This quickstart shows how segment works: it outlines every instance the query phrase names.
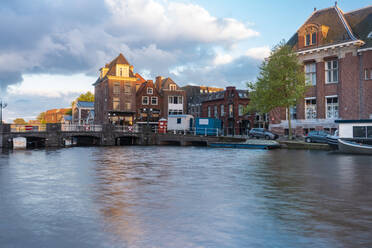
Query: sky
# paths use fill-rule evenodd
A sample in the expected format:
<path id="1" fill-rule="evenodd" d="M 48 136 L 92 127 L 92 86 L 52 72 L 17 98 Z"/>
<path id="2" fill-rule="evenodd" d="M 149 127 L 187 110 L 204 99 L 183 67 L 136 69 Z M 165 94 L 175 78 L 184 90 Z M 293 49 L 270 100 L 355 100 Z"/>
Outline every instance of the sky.
<path id="1" fill-rule="evenodd" d="M 282 40 L 288 40 L 306 20 L 315 8 L 320 9 L 334 6 L 335 1 L 327 0 L 300 1 L 288 0 L 275 1 L 271 0 L 188 0 L 16 0 L 2 0 L 0 8 L 0 98 L 9 104 L 2 114 L 7 122 L 19 117 L 29 120 L 48 109 L 69 107 L 72 101 L 81 93 L 94 90 L 92 84 L 97 78 L 100 68 L 122 53 L 134 67 L 135 72 L 140 73 L 145 79 L 153 79 L 157 76 L 170 77 L 181 86 L 189 84 L 224 87 L 232 85 L 245 90 L 246 82 L 255 80 L 262 60 L 269 55 L 271 48 Z M 345 12 L 368 6 L 372 2 L 365 0 L 340 0 L 337 5 Z"/>

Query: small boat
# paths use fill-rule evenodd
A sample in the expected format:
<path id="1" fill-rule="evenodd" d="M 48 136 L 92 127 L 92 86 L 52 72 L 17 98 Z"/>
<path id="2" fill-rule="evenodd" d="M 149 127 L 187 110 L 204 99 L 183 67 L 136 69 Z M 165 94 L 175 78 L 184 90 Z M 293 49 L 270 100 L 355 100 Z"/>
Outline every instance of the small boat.
<path id="1" fill-rule="evenodd" d="M 249 140 L 245 141 L 247 142 L 241 142 L 231 143 L 221 142 L 209 143 L 209 146 L 215 148 L 231 148 L 250 149 L 272 149 L 279 148 L 280 146 L 279 142 L 271 141 Z"/>
<path id="2" fill-rule="evenodd" d="M 338 147 L 339 151 L 343 153 L 358 154 L 372 155 L 372 145 L 369 145 L 361 143 L 357 143 L 353 141 L 344 140 L 342 139 L 338 139 Z"/>

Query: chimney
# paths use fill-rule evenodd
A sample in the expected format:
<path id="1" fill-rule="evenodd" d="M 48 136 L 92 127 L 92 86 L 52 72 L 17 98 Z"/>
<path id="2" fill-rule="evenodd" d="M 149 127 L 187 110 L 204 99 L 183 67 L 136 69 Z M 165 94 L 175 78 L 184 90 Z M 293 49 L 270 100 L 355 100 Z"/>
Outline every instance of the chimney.
<path id="1" fill-rule="evenodd" d="M 132 64 L 129 68 L 132 73 L 133 73 L 134 68 Z"/>
<path id="2" fill-rule="evenodd" d="M 160 82 L 164 79 L 163 78 L 162 76 L 157 76 L 156 79 L 155 83 L 156 87 L 156 88 L 161 89 L 161 83 L 163 82 Z"/>
<path id="3" fill-rule="evenodd" d="M 314 6 L 314 13 L 317 9 L 316 6 L 315 8 Z"/>

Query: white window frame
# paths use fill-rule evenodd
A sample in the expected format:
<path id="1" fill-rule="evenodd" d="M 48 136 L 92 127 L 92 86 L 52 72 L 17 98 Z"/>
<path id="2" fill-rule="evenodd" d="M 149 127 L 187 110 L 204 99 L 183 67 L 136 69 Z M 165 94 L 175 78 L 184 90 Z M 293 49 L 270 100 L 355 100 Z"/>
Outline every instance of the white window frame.
<path id="1" fill-rule="evenodd" d="M 211 106 L 208 106 L 207 108 L 208 114 L 209 119 L 211 116 Z"/>
<path id="2" fill-rule="evenodd" d="M 118 97 L 113 97 L 113 110 L 120 110 L 120 98 Z M 117 103 L 117 107 L 115 107 L 115 103 Z"/>
<path id="3" fill-rule="evenodd" d="M 218 108 L 216 104 L 214 107 L 214 118 L 218 118 Z"/>
<path id="4" fill-rule="evenodd" d="M 220 115 L 222 118 L 225 114 L 224 108 L 224 104 L 221 104 L 220 107 Z"/>
<path id="5" fill-rule="evenodd" d="M 372 69 L 370 74 L 369 76 L 368 69 L 365 69 L 364 72 L 364 80 L 367 80 L 372 79 L 368 77 L 371 76 L 372 76 Z"/>
<path id="6" fill-rule="evenodd" d="M 171 84 L 170 83 L 169 88 L 171 91 L 175 91 L 177 88 L 176 84 Z"/>
<path id="7" fill-rule="evenodd" d="M 315 62 L 313 63 L 308 63 L 304 65 L 305 72 L 306 82 L 308 85 L 312 85 L 315 86 L 316 84 L 316 64 Z"/>
<path id="8" fill-rule="evenodd" d="M 149 87 L 147 89 L 147 94 L 148 94 L 152 95 L 153 93 L 153 88 Z"/>
<path id="9" fill-rule="evenodd" d="M 305 100 L 304 104 L 305 108 L 305 119 L 309 120 L 310 119 L 317 119 L 317 101 L 316 97 L 310 97 L 303 99 Z M 307 108 L 308 106 L 306 102 L 308 100 L 315 100 L 315 105 L 315 109 L 313 108 L 309 108 L 312 109 L 312 116 L 309 117 L 307 112 L 308 108 Z M 314 104 L 310 104 L 313 106 Z"/>
<path id="10" fill-rule="evenodd" d="M 142 96 L 142 105 L 149 105 L 149 97 L 147 96 Z M 146 102 L 145 100 L 146 98 Z"/>
<path id="11" fill-rule="evenodd" d="M 339 63 L 338 59 L 333 59 L 335 60 L 329 60 L 325 61 L 325 78 L 326 84 L 337 83 L 339 82 Z M 334 72 L 336 72 L 337 78 L 337 80 L 335 80 L 335 76 Z M 334 62 L 338 63 L 336 67 L 334 67 Z M 331 66 L 331 68 L 328 68 L 329 63 Z M 328 77 L 330 76 L 331 78 Z"/>
<path id="12" fill-rule="evenodd" d="M 339 99 L 338 95 L 333 95 L 329 96 L 325 96 L 325 113 L 326 119 L 335 119 L 339 118 Z M 332 113 L 333 113 L 330 117 L 328 114 L 328 104 L 327 100 L 330 98 L 337 98 L 337 113 L 334 109 L 335 107 L 333 104 L 333 108 Z M 336 113 L 338 114 L 335 114 Z"/>
<path id="13" fill-rule="evenodd" d="M 238 107 L 238 114 L 239 116 L 243 116 L 244 110 L 244 106 L 241 104 L 239 104 Z"/>
<path id="14" fill-rule="evenodd" d="M 114 82 L 113 87 L 113 94 L 116 95 L 120 94 L 120 82 Z"/>
<path id="15" fill-rule="evenodd" d="M 158 105 L 158 97 L 151 97 L 151 105 Z M 155 103 L 153 103 L 153 100 L 155 100 Z"/>

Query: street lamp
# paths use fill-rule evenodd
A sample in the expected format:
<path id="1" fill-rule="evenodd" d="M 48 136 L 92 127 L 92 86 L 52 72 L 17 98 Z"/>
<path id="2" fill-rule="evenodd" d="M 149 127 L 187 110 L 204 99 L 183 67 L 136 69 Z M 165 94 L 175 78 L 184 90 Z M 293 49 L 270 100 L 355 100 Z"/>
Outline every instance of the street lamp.
<path id="1" fill-rule="evenodd" d="M 152 114 L 152 108 L 145 108 L 144 111 L 145 112 L 147 113 L 147 130 L 149 133 L 149 122 L 150 114 Z"/>
<path id="2" fill-rule="evenodd" d="M 4 110 L 7 106 L 7 103 L 6 103 L 1 100 L 0 101 L 0 125 L 4 124 L 3 123 L 2 118 L 2 114 L 3 108 Z"/>

